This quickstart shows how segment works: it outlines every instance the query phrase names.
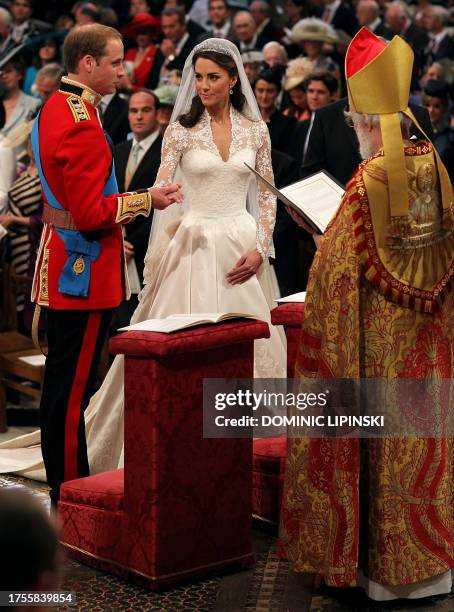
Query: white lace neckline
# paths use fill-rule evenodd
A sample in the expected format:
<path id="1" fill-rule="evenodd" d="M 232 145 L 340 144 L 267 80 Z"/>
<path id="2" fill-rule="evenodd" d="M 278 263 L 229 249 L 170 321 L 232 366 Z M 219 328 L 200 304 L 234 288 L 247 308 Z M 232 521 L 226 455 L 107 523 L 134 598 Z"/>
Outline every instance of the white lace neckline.
<path id="1" fill-rule="evenodd" d="M 226 160 L 223 159 L 218 147 L 214 140 L 211 124 L 211 117 L 206 108 L 202 115 L 200 124 L 204 134 L 204 138 L 214 154 L 224 163 L 226 164 L 230 162 L 233 155 L 236 151 L 237 136 L 239 125 L 239 114 L 234 107 L 230 104 L 229 112 L 231 127 L 231 139 L 228 152 L 228 156 Z"/>

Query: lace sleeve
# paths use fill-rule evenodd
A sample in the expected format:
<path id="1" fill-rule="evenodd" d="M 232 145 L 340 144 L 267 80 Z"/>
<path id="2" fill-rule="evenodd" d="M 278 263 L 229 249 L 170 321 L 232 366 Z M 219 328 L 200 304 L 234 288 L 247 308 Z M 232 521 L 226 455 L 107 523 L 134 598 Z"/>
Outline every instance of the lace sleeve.
<path id="1" fill-rule="evenodd" d="M 264 259 L 269 255 L 276 215 L 276 198 L 264 185 L 261 181 L 258 181 L 257 190 L 258 213 L 257 234 L 257 249 Z M 271 143 L 267 126 L 263 123 L 261 126 L 261 140 L 259 148 L 256 155 L 255 169 L 270 182 L 274 185 L 274 179 L 271 158 Z"/>
<path id="2" fill-rule="evenodd" d="M 180 159 L 187 145 L 187 131 L 177 121 L 168 126 L 165 132 L 162 145 L 161 156 L 161 162 L 153 187 L 161 187 L 172 182 Z"/>

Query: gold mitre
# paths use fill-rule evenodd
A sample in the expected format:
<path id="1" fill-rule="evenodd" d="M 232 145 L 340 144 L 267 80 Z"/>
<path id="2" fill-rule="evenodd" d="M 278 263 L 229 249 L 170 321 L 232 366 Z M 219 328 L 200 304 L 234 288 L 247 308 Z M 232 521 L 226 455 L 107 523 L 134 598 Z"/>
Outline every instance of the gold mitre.
<path id="1" fill-rule="evenodd" d="M 366 28 L 362 28 L 349 45 L 346 56 L 345 66 L 350 108 L 356 112 L 370 114 L 386 114 L 402 112 L 407 109 L 410 89 L 414 52 L 404 40 L 397 36 L 388 44 L 373 34 Z"/>
<path id="2" fill-rule="evenodd" d="M 401 130 L 399 112 L 405 113 L 427 138 L 408 106 L 414 54 L 410 46 L 397 35 L 388 44 L 363 27 L 352 40 L 348 48 L 345 61 L 345 69 L 350 109 L 359 113 L 379 115 L 390 201 L 390 214 L 392 218 L 408 216 L 409 206 L 409 198 L 404 149 Z M 452 199 L 452 190 L 448 174 L 437 153 L 435 152 L 442 196 L 443 209 L 449 212 Z M 451 215 L 445 220 L 451 224 Z"/>

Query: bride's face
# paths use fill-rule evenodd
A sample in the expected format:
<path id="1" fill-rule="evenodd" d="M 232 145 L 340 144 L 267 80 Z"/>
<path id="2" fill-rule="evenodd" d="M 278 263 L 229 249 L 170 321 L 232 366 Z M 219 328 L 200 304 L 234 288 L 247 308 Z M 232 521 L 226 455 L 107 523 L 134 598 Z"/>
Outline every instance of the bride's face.
<path id="1" fill-rule="evenodd" d="M 196 91 L 205 107 L 214 107 L 220 104 L 224 104 L 229 98 L 229 92 L 236 82 L 236 77 L 231 77 L 227 71 L 216 63 L 206 58 L 197 58 L 195 65 L 195 71 Z"/>

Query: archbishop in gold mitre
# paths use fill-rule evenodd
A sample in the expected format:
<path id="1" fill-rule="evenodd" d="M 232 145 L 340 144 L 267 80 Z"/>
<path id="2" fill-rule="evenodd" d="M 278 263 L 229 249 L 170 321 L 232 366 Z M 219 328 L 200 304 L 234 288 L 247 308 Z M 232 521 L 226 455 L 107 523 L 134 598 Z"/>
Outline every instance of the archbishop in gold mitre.
<path id="1" fill-rule="evenodd" d="M 407 139 L 409 122 L 417 123 L 408 106 L 413 57 L 412 49 L 397 36 L 388 44 L 363 28 L 350 43 L 345 66 L 349 99 L 349 119 L 358 136 L 363 162 L 353 175 L 339 209 L 321 241 L 310 274 L 296 371 L 303 384 L 306 379 L 380 378 L 429 379 L 431 383 L 454 377 L 454 293 L 451 286 L 454 268 L 453 207 L 452 188 L 445 169 L 429 139 L 414 142 Z M 342 587 L 362 585 L 370 597 L 379 600 L 449 593 L 451 589 L 451 570 L 454 566 L 453 489 L 454 462 L 452 437 L 391 437 L 379 439 L 327 438 L 306 438 L 289 440 L 285 487 L 281 513 L 279 552 L 293 563 L 295 571 L 319 573 L 328 585 Z"/>

